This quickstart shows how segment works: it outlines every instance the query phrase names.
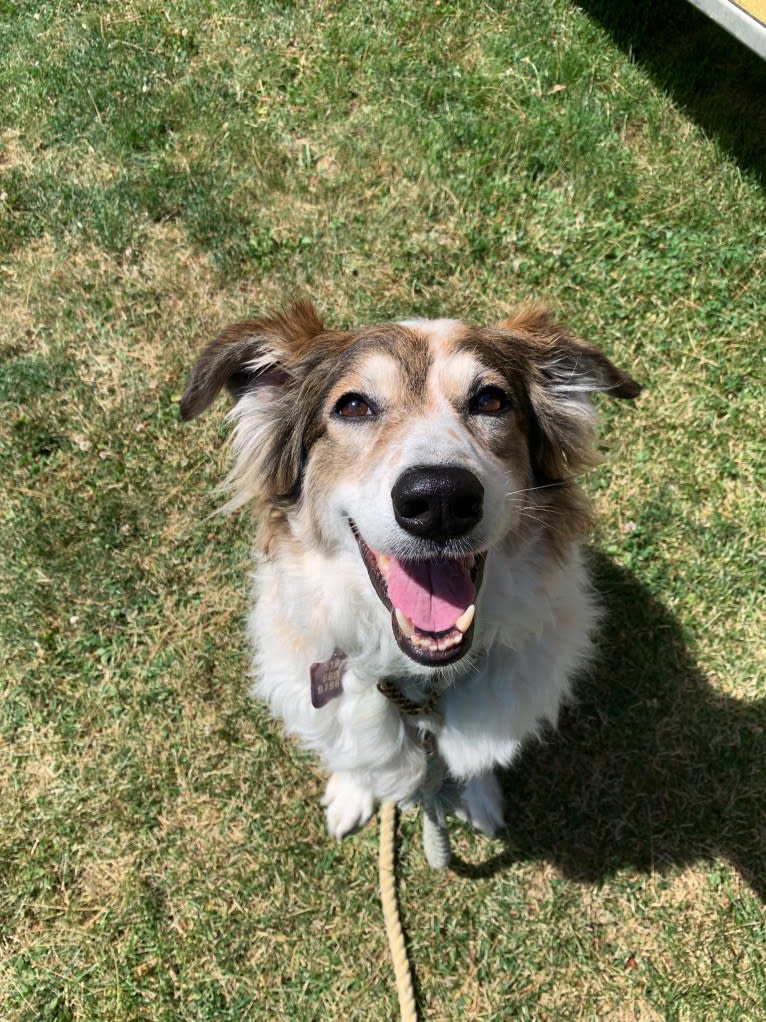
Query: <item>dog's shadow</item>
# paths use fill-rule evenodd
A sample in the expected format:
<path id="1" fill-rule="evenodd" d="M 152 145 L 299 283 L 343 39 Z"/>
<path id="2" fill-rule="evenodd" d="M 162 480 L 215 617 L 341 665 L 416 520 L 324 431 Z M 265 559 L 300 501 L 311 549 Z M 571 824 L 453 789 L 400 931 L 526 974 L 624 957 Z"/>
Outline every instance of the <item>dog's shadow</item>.
<path id="1" fill-rule="evenodd" d="M 647 872 L 725 856 L 740 872 L 762 899 L 766 898 L 766 701 L 747 703 L 716 692 L 691 659 L 678 623 L 634 576 L 599 554 L 594 556 L 595 578 L 606 609 L 599 666 L 577 687 L 577 701 L 562 714 L 558 730 L 527 746 L 518 763 L 504 774 L 508 849 L 483 864 L 452 863 L 458 873 L 468 877 L 489 876 L 520 860 L 541 859 L 554 863 L 569 879 L 599 883 L 624 868 Z"/>

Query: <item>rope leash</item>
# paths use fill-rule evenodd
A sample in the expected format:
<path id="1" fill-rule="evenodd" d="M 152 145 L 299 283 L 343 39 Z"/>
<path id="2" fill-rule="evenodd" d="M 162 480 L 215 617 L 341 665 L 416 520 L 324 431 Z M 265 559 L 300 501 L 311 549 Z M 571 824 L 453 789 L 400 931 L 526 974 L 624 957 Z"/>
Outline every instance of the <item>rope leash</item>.
<path id="1" fill-rule="evenodd" d="M 386 931 L 393 964 L 402 1022 L 418 1022 L 411 966 L 407 954 L 396 892 L 395 853 L 396 803 L 388 801 L 380 807 L 379 862 L 380 890 Z M 445 869 L 451 860 L 451 847 L 445 816 L 456 807 L 460 800 L 459 785 L 448 775 L 446 764 L 439 754 L 437 740 L 432 731 L 420 731 L 420 741 L 426 753 L 427 765 L 426 774 L 416 799 L 423 808 L 423 846 L 426 859 L 432 868 Z M 443 719 L 437 707 L 439 695 L 435 690 L 424 703 L 416 703 L 405 696 L 393 681 L 384 679 L 377 683 L 379 691 L 396 706 L 403 717 L 426 716 L 438 724 L 443 724 Z"/>
<path id="2" fill-rule="evenodd" d="M 387 938 L 393 963 L 402 1022 L 418 1022 L 411 967 L 408 958 L 399 912 L 396 890 L 395 867 L 395 839 L 396 805 L 391 801 L 382 803 L 380 811 L 380 834 L 379 867 L 381 898 Z"/>
<path id="3" fill-rule="evenodd" d="M 395 858 L 396 803 L 388 801 L 381 805 L 379 816 L 379 880 L 385 928 L 393 964 L 402 1022 L 418 1022 L 411 966 L 407 953 L 396 891 Z M 448 867 L 451 857 L 451 848 L 444 815 L 454 802 L 456 792 L 450 779 L 445 779 L 443 765 L 435 756 L 429 763 L 429 775 L 420 795 L 423 812 L 423 845 L 426 858 L 430 866 L 440 869 Z"/>
<path id="4" fill-rule="evenodd" d="M 423 846 L 426 859 L 431 867 L 441 869 L 448 867 L 451 857 L 451 848 L 445 817 L 460 804 L 460 787 L 449 775 L 445 762 L 439 754 L 437 737 L 433 730 L 444 726 L 444 719 L 438 707 L 440 692 L 435 687 L 423 702 L 417 702 L 406 696 L 394 678 L 384 678 L 377 682 L 378 691 L 396 707 L 404 721 L 412 717 L 408 726 L 411 733 L 414 728 L 426 756 L 426 770 L 423 782 L 413 801 L 423 808 Z M 402 1022 L 418 1022 L 411 966 L 407 954 L 396 892 L 395 855 L 396 803 L 388 801 L 381 805 L 379 813 L 379 880 L 383 913 L 389 948 L 393 962 Z M 347 659 L 343 651 L 336 648 L 329 660 L 310 664 L 311 702 L 316 709 L 320 709 L 343 692 L 343 672 Z M 430 723 L 428 727 L 415 725 L 416 718 L 424 718 Z"/>

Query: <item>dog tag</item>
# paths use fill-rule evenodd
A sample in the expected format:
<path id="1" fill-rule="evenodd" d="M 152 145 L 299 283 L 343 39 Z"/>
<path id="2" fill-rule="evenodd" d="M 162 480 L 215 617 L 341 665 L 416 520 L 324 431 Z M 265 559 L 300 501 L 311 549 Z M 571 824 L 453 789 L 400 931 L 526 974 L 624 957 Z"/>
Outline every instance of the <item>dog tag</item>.
<path id="1" fill-rule="evenodd" d="M 312 706 L 318 709 L 323 707 L 333 699 L 341 695 L 343 691 L 342 676 L 347 657 L 343 651 L 335 649 L 330 659 L 326 661 L 312 664 L 310 668 L 311 682 L 311 698 Z"/>

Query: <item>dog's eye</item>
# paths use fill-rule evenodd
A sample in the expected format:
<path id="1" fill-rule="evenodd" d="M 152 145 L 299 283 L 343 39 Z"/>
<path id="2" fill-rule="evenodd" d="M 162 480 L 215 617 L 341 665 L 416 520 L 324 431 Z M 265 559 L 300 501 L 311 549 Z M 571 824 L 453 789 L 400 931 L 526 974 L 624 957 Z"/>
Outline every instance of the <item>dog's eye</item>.
<path id="1" fill-rule="evenodd" d="M 334 414 L 347 418 L 360 418 L 371 417 L 375 415 L 375 411 L 373 405 L 362 395 L 355 393 L 351 393 L 342 396 L 336 403 L 334 410 Z"/>
<path id="2" fill-rule="evenodd" d="M 501 388 L 494 386 L 487 386 L 478 391 L 471 400 L 469 406 L 470 413 L 474 415 L 485 415 L 492 416 L 502 414 L 511 406 L 508 396 Z"/>

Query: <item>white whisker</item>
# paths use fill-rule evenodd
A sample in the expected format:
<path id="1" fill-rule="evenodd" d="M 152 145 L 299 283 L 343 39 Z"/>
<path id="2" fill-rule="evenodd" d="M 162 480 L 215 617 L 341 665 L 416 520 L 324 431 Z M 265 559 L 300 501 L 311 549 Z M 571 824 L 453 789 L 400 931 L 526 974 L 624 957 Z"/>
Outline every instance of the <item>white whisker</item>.
<path id="1" fill-rule="evenodd" d="M 561 487 L 562 482 L 567 482 L 570 480 L 561 480 L 553 482 L 520 489 L 506 493 L 504 497 L 509 498 L 521 494 L 525 494 L 548 489 Z"/>

